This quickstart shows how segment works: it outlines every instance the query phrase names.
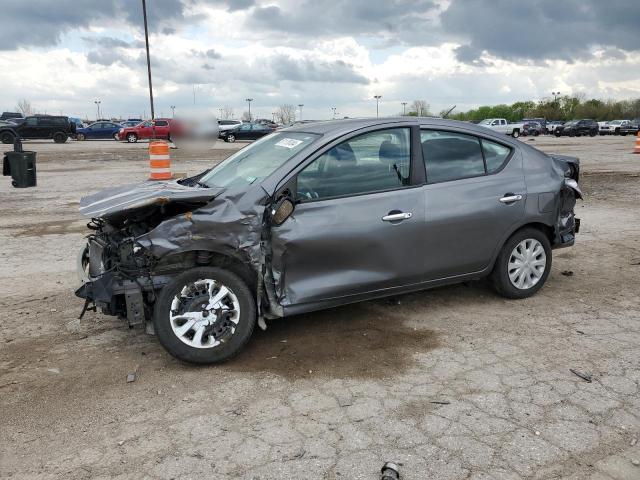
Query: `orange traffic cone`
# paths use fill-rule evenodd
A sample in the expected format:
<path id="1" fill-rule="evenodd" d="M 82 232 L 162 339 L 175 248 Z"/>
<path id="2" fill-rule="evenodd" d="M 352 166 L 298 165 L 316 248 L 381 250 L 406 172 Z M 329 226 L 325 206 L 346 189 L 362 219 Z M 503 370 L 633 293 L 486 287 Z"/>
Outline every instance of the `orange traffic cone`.
<path id="1" fill-rule="evenodd" d="M 633 153 L 636 154 L 640 154 L 640 131 L 638 131 L 638 133 L 636 137 L 636 141 L 635 146 Z"/>
<path id="2" fill-rule="evenodd" d="M 152 141 L 149 145 L 150 171 L 150 180 L 168 180 L 173 178 L 171 171 L 169 148 L 169 145 L 163 141 Z"/>

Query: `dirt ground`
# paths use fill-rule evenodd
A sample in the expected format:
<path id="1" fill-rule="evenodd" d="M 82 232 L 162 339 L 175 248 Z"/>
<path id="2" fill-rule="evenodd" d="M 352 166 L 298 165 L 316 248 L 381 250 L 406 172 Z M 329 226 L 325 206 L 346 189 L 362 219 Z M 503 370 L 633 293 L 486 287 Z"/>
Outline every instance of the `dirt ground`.
<path id="1" fill-rule="evenodd" d="M 38 188 L 13 190 L 6 176 L 0 182 L 0 478 L 23 479 L 141 478 L 376 479 L 385 460 L 400 463 L 402 479 L 640 479 L 640 155 L 632 155 L 634 137 L 538 138 L 530 142 L 545 151 L 575 155 L 583 160 L 581 184 L 586 195 L 576 208 L 583 225 L 574 248 L 555 251 L 550 280 L 537 296 L 523 301 L 507 301 L 493 294 L 483 282 L 403 295 L 398 302 L 376 301 L 270 322 L 267 332 L 257 331 L 246 350 L 231 363 L 202 369 L 181 364 L 165 353 L 155 339 L 110 317 L 90 312 L 78 321 L 82 302 L 74 296 L 76 255 L 87 232 L 77 209 L 80 197 L 102 188 L 146 179 L 146 146 L 103 141 L 66 143 L 30 142 L 24 147 L 38 151 Z M 195 173 L 224 158 L 242 145 L 219 144 L 201 151 L 173 150 L 174 170 Z M 570 368 L 594 376 L 590 384 L 571 372 Z M 136 382 L 127 383 L 127 374 L 136 372 Z"/>

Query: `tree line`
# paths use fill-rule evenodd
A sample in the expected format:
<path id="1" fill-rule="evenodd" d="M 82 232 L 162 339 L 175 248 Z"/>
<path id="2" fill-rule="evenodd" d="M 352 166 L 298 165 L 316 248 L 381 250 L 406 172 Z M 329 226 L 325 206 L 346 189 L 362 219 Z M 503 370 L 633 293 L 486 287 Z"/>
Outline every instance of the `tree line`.
<path id="1" fill-rule="evenodd" d="M 620 119 L 635 119 L 640 118 L 640 99 L 628 100 L 614 100 L 586 99 L 583 95 L 567 96 L 551 99 L 547 99 L 536 102 L 532 101 L 523 101 L 514 103 L 510 105 L 503 104 L 491 106 L 483 106 L 464 112 L 452 113 L 447 118 L 466 121 L 478 121 L 488 118 L 504 118 L 510 121 L 516 121 L 526 118 L 543 118 L 547 120 L 561 120 L 565 121 L 574 119 L 587 118 L 602 121 Z"/>

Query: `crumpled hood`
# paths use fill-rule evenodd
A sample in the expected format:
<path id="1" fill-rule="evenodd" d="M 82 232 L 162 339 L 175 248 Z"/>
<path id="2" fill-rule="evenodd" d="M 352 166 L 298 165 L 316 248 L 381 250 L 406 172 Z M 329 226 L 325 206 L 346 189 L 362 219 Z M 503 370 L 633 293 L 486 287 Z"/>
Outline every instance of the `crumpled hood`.
<path id="1" fill-rule="evenodd" d="M 162 205 L 173 202 L 181 202 L 206 203 L 216 196 L 221 190 L 212 188 L 207 188 L 182 185 L 176 181 L 148 181 L 140 184 L 133 184 L 106 189 L 81 199 L 79 210 L 83 216 L 91 218 L 106 218 L 153 205 Z"/>

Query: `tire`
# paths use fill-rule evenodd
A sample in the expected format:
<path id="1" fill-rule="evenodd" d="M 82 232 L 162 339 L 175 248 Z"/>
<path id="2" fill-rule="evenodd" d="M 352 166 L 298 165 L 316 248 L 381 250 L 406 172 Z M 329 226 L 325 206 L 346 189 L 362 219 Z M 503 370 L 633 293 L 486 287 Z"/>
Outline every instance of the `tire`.
<path id="1" fill-rule="evenodd" d="M 622 136 L 626 136 L 627 134 L 627 132 L 621 132 L 620 135 Z"/>
<path id="2" fill-rule="evenodd" d="M 230 142 L 228 143 L 233 143 L 237 140 L 236 139 L 235 135 L 231 134 L 230 134 L 226 136 L 225 141 Z"/>
<path id="3" fill-rule="evenodd" d="M 520 131 L 518 130 L 514 130 L 512 133 L 512 137 L 514 138 L 518 138 L 520 135 Z"/>
<path id="4" fill-rule="evenodd" d="M 53 135 L 53 139 L 55 143 L 61 144 L 66 142 L 68 137 L 67 136 L 66 134 L 61 132 L 58 132 Z"/>
<path id="5" fill-rule="evenodd" d="M 115 132 L 112 136 L 113 139 L 117 141 L 119 140 L 118 134 L 116 133 Z"/>
<path id="6" fill-rule="evenodd" d="M 551 268 L 552 260 L 551 246 L 548 238 L 543 232 L 535 228 L 527 227 L 516 232 L 509 238 L 500 251 L 490 278 L 497 293 L 509 299 L 523 299 L 531 296 L 541 289 L 548 277 Z M 518 260 L 516 253 L 516 248 L 520 247 L 520 252 L 524 252 L 523 246 L 530 242 L 532 253 L 538 252 L 536 256 L 527 257 L 529 262 L 540 262 L 544 256 L 544 265 L 532 263 L 533 269 L 525 269 L 523 274 L 516 276 L 517 272 L 514 266 Z M 521 277 L 524 283 L 519 287 L 514 284 L 520 281 Z M 515 283 L 510 276 L 510 271 L 515 278 Z M 536 245 L 540 246 L 542 250 L 537 249 Z"/>
<path id="7" fill-rule="evenodd" d="M 79 141 L 84 141 L 86 138 L 84 134 L 81 133 L 76 135 L 76 140 Z"/>
<path id="8" fill-rule="evenodd" d="M 620 129 L 618 128 L 616 128 L 614 132 L 614 135 L 620 135 Z"/>
<path id="9" fill-rule="evenodd" d="M 536 130 L 533 131 L 533 136 L 537 137 L 538 136 L 540 135 L 540 132 Z"/>
<path id="10" fill-rule="evenodd" d="M 138 140 L 138 138 L 136 134 L 134 133 L 129 133 L 126 135 L 126 139 L 128 143 L 136 143 Z"/>
<path id="11" fill-rule="evenodd" d="M 591 137 L 595 137 L 596 136 L 598 132 L 596 130 L 592 130 L 589 132 L 589 136 Z"/>
<path id="12" fill-rule="evenodd" d="M 252 335 L 256 322 L 256 305 L 254 297 L 245 283 L 235 273 L 216 267 L 197 267 L 188 270 L 177 276 L 162 289 L 154 310 L 154 321 L 155 331 L 162 346 L 174 357 L 185 362 L 199 364 L 212 364 L 228 360 L 237 354 L 244 346 Z M 199 342 L 196 337 L 195 329 L 187 325 L 191 320 L 184 320 L 179 313 L 200 314 L 205 311 L 213 312 L 214 308 L 207 310 L 201 307 L 212 298 L 208 290 L 212 284 L 205 280 L 215 280 L 216 284 L 227 288 L 228 292 L 216 305 L 217 311 L 236 312 L 236 319 L 227 319 L 225 323 L 217 323 L 216 314 L 211 313 L 197 321 L 201 322 L 210 316 L 215 323 L 204 327 L 204 332 L 217 326 L 219 331 L 210 330 L 210 335 L 204 333 Z M 175 330 L 185 326 L 189 328 L 181 336 Z M 230 310 L 221 310 L 222 304 Z M 192 346 L 193 341 L 200 346 Z M 185 287 L 190 289 L 183 294 Z M 220 294 L 220 289 L 213 296 Z M 220 331 L 220 337 L 216 337 Z"/>
<path id="13" fill-rule="evenodd" d="M 579 136 L 579 134 L 575 132 L 574 133 L 573 131 L 569 133 L 569 137 L 574 137 Z"/>
<path id="14" fill-rule="evenodd" d="M 3 144 L 10 144 L 14 143 L 15 137 L 11 132 L 4 132 L 0 135 L 0 139 Z"/>
<path id="15" fill-rule="evenodd" d="M 557 137 L 561 137 L 562 133 L 559 131 L 554 131 L 554 135 Z"/>

